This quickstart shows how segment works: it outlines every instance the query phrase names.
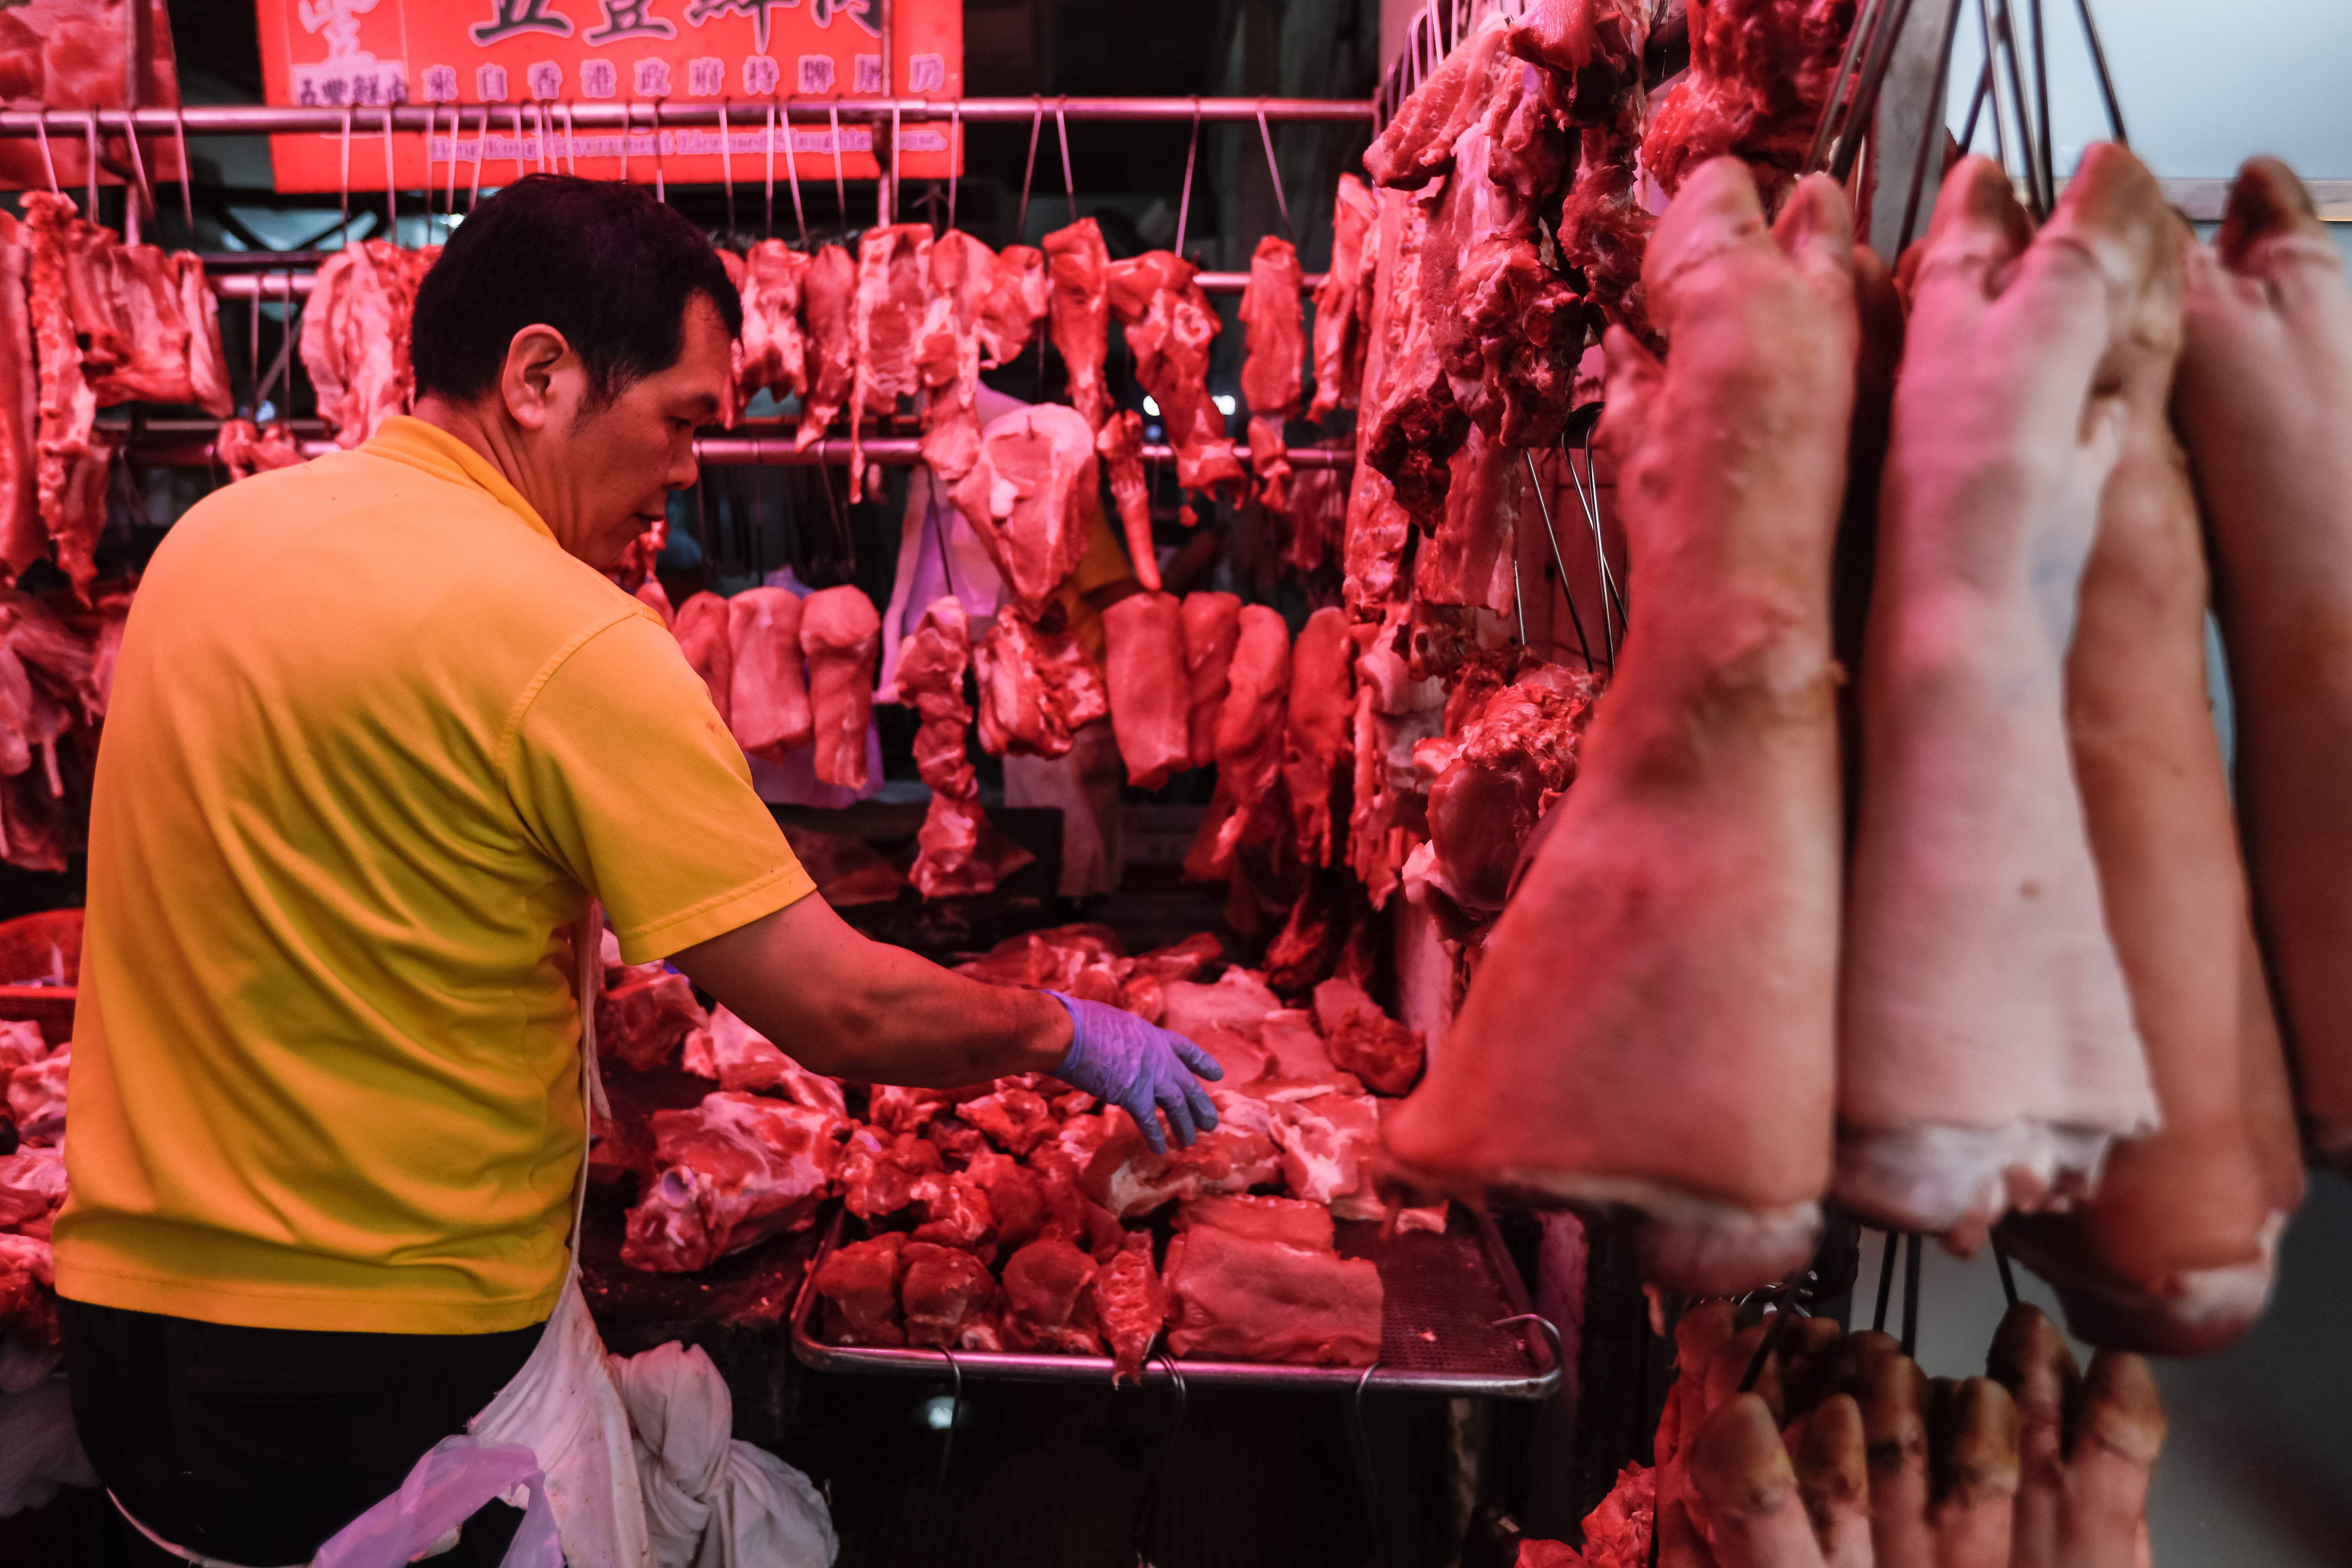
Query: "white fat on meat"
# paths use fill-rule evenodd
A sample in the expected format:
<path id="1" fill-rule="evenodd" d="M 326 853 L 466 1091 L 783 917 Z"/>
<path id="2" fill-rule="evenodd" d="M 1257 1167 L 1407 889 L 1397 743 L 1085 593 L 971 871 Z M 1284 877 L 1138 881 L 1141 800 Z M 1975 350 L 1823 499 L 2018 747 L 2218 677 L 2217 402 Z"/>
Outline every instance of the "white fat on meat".
<path id="1" fill-rule="evenodd" d="M 688 1073 L 719 1081 L 724 1090 L 774 1091 L 794 1104 L 846 1118 L 846 1106 L 839 1081 L 809 1071 L 723 1006 L 712 1011 L 708 1025 L 688 1034 L 682 1051 L 681 1065 Z"/>
<path id="2" fill-rule="evenodd" d="M 820 441 L 848 403 L 855 384 L 856 339 L 855 319 L 859 268 L 844 247 L 829 245 L 815 251 L 801 281 L 801 322 L 807 387 L 793 445 L 803 450 Z"/>
<path id="3" fill-rule="evenodd" d="M 755 585 L 725 600 L 730 653 L 728 721 L 737 742 L 750 754 L 775 761 L 810 742 L 814 733 L 812 711 L 804 678 L 801 636 L 803 609 L 802 599 L 784 588 Z"/>
<path id="4" fill-rule="evenodd" d="M 1207 384 L 1210 352 L 1220 329 L 1219 318 L 1198 286 L 1192 264 L 1166 251 L 1151 251 L 1132 258 L 1110 263 L 1106 274 L 1108 308 L 1124 326 L 1138 380 L 1159 405 L 1174 453 L 1179 485 L 1191 490 L 1242 481 L 1244 471 L 1226 431 L 1225 417 L 1213 401 Z"/>
<path id="5" fill-rule="evenodd" d="M 812 1226 L 839 1173 L 847 1122 L 838 1115 L 740 1092 L 722 1090 L 709 1095 L 695 1110 L 657 1111 L 651 1119 L 657 1173 L 644 1199 L 629 1212 L 622 1259 L 634 1268 L 689 1273 L 771 1237 Z"/>
<path id="6" fill-rule="evenodd" d="M 1059 405 L 1040 405 L 1002 416 L 982 429 L 977 460 L 951 492 L 953 500 L 987 549 L 1011 593 L 1012 602 L 1032 619 L 1041 616 L 1064 582 L 1076 570 L 1087 551 L 1087 516 L 1098 482 L 1094 432 L 1078 413 Z"/>
<path id="7" fill-rule="evenodd" d="M 1132 786 L 1155 790 L 1190 765 L 1183 616 L 1181 602 L 1172 595 L 1144 591 L 1116 602 L 1103 613 L 1107 652 L 1105 670 L 1114 731 Z"/>

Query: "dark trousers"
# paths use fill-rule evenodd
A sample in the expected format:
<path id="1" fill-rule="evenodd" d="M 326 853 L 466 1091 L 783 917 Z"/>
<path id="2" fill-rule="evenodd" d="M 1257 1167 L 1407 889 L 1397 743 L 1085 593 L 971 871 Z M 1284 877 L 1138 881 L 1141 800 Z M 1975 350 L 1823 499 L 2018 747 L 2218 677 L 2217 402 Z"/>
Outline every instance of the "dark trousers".
<path id="1" fill-rule="evenodd" d="M 456 1434 L 519 1372 L 537 1343 L 541 1327 L 483 1335 L 428 1335 L 268 1330 L 219 1324 L 58 1300 L 72 1408 L 83 1446 L 104 1485 L 152 1532 L 185 1549 L 252 1568 L 307 1563 L 330 1536 L 400 1487 L 415 1462 L 443 1437 Z M 457 1568 L 496 1568 L 522 1515 L 494 1502 L 468 1521 L 460 1550 L 441 1560 Z M 178 1563 L 123 1525 L 132 1564 Z"/>

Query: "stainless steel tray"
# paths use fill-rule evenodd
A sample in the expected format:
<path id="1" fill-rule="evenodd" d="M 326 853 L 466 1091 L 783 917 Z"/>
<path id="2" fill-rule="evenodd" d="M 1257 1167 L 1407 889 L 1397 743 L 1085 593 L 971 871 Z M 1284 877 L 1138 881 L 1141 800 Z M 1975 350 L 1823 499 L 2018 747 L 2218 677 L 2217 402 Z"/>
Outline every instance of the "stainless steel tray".
<path id="1" fill-rule="evenodd" d="M 1555 1393 L 1562 1378 L 1559 1358 L 1536 1319 L 1507 1322 L 1529 1312 L 1524 1288 L 1490 1218 L 1454 1206 L 1445 1234 L 1407 1233 L 1383 1238 L 1375 1224 L 1341 1223 L 1336 1243 L 1342 1256 L 1370 1258 L 1385 1287 L 1381 1360 L 1370 1369 L 1184 1359 L 1176 1363 L 1186 1384 L 1349 1392 L 1362 1390 L 1535 1400 Z M 1108 1382 L 1114 1367 L 1109 1357 L 1028 1352 L 947 1352 L 924 1348 L 841 1347 L 823 1343 L 811 1331 L 816 1271 L 840 1242 L 845 1216 L 837 1211 L 793 1308 L 791 1342 L 795 1357 L 813 1369 L 830 1373 L 1033 1382 Z M 1164 1385 L 1171 1381 L 1164 1353 L 1146 1365 L 1143 1382 Z"/>

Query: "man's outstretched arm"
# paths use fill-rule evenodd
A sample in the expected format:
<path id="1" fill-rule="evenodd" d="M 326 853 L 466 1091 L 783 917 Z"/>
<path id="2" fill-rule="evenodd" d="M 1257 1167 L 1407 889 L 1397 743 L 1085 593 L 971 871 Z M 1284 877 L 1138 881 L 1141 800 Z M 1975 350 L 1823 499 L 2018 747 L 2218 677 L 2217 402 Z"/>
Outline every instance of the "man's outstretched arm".
<path id="1" fill-rule="evenodd" d="M 671 962 L 735 1014 L 811 1070 L 855 1080 L 927 1087 L 953 1087 L 1024 1072 L 1050 1073 L 1127 1109 L 1156 1146 L 1161 1142 L 1156 1106 L 1183 1144 L 1216 1122 L 1216 1112 L 1195 1076 L 1222 1077 L 1216 1062 L 1192 1042 L 1105 1005 L 974 981 L 896 946 L 870 940 L 845 923 L 820 895 L 812 894 L 762 919 L 676 953 Z"/>

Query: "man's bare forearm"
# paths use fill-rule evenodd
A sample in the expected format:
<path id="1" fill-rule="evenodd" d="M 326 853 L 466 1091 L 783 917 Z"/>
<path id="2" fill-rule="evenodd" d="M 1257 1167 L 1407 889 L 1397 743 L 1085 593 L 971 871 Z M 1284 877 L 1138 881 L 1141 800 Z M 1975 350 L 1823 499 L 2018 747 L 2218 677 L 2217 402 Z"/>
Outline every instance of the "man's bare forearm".
<path id="1" fill-rule="evenodd" d="M 846 925 L 814 893 L 782 910 L 674 955 L 676 965 L 756 1030 L 813 1071 L 856 1080 L 927 1087 L 953 1087 L 1014 1073 L 1051 1071 L 1061 1063 L 1072 1041 L 1071 1019 L 1059 1002 L 1041 993 L 987 984 L 942 968 L 907 950 L 872 941 Z"/>

